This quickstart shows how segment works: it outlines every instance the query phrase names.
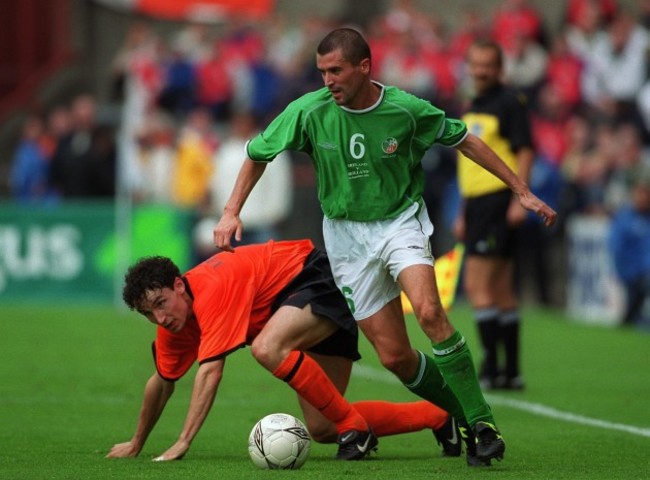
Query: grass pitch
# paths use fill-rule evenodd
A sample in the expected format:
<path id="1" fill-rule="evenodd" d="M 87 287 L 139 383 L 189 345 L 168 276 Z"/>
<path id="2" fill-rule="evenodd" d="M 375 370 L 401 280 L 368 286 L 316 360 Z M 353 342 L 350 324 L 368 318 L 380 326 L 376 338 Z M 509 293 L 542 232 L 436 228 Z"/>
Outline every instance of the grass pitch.
<path id="1" fill-rule="evenodd" d="M 183 461 L 156 464 L 150 460 L 173 444 L 181 428 L 188 402 L 194 370 L 181 380 L 171 401 L 140 456 L 135 459 L 104 459 L 112 444 L 128 440 L 134 430 L 145 380 L 154 372 L 150 346 L 155 328 L 136 314 L 99 306 L 60 307 L 0 306 L 0 479 L 238 479 L 439 478 L 447 480 L 485 477 L 516 479 L 650 479 L 650 334 L 632 330 L 592 327 L 570 322 L 561 312 L 524 309 L 523 342 L 523 370 L 527 383 L 527 391 L 487 395 L 507 443 L 506 458 L 489 469 L 469 469 L 462 459 L 439 459 L 439 448 L 428 431 L 380 439 L 379 452 L 364 462 L 334 462 L 335 446 L 312 443 L 311 457 L 300 471 L 264 471 L 256 469 L 247 456 L 247 437 L 256 420 L 269 413 L 281 411 L 301 416 L 292 390 L 256 364 L 246 348 L 228 358 L 225 375 L 209 418 Z M 416 398 L 382 369 L 364 338 L 361 346 L 364 357 L 354 375 L 347 395 L 351 400 L 372 399 L 411 401 Z M 469 309 L 460 304 L 451 314 L 452 321 L 465 334 L 478 361 L 476 334 Z M 412 317 L 409 321 L 413 345 L 429 351 L 429 345 Z"/>

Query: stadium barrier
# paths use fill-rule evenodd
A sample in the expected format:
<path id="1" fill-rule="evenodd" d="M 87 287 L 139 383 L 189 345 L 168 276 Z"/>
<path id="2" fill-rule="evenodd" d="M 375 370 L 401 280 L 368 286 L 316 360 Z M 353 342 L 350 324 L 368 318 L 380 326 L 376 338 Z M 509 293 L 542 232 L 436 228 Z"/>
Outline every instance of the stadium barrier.
<path id="1" fill-rule="evenodd" d="M 607 238 L 610 227 L 610 222 L 609 218 L 583 215 L 575 215 L 567 223 L 567 244 L 568 266 L 567 291 L 567 312 L 571 318 L 589 323 L 613 325 L 619 324 L 623 312 L 625 299 L 622 287 L 616 275 L 612 258 L 608 248 Z"/>
<path id="2" fill-rule="evenodd" d="M 119 299 L 123 275 L 129 263 L 142 256 L 156 254 L 169 256 L 182 268 L 187 268 L 191 261 L 191 229 L 193 218 L 191 212 L 162 205 L 137 205 L 129 210 L 126 226 L 113 201 L 100 202 L 66 203 L 48 206 L 0 204 L 0 302 L 51 301 L 107 301 Z"/>

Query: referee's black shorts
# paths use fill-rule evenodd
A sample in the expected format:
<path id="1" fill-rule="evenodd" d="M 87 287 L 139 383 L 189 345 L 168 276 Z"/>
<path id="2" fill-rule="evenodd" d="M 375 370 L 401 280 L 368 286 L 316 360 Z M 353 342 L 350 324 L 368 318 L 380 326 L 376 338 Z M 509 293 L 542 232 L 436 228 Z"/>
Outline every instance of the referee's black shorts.
<path id="1" fill-rule="evenodd" d="M 508 189 L 466 199 L 465 208 L 465 223 L 466 227 L 465 238 L 465 250 L 467 255 L 512 257 L 514 253 L 515 230 L 507 223 L 506 214 L 512 198 L 512 192 Z"/>
<path id="2" fill-rule="evenodd" d="M 282 306 L 294 306 L 300 308 L 310 305 L 313 313 L 333 321 L 339 328 L 329 337 L 312 347 L 308 351 L 325 355 L 340 356 L 354 360 L 359 360 L 361 356 L 358 351 L 358 330 L 356 322 L 350 311 L 346 301 L 334 282 L 328 258 L 324 252 L 315 248 L 306 259 L 302 270 L 278 295 L 272 307 L 273 313 Z"/>

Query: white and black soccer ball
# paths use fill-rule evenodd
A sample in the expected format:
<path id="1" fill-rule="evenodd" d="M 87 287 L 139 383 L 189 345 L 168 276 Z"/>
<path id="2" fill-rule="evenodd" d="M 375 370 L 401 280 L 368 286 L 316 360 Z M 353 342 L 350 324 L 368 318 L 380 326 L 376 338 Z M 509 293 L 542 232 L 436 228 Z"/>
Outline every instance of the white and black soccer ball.
<path id="1" fill-rule="evenodd" d="M 302 467 L 309 455 L 311 443 L 311 438 L 304 424 L 297 418 L 289 414 L 275 413 L 266 416 L 256 423 L 249 436 L 248 448 L 251 459 L 256 466 L 263 469 L 298 469 Z"/>

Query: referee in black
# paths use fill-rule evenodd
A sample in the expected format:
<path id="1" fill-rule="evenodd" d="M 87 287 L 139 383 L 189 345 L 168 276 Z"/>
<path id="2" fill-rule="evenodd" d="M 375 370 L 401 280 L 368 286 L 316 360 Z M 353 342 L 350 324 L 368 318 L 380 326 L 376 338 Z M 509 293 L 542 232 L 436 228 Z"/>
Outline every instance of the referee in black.
<path id="1" fill-rule="evenodd" d="M 466 255 L 463 282 L 465 294 L 472 305 L 484 352 L 483 361 L 478 375 L 483 390 L 502 389 L 519 390 L 524 388 L 519 363 L 520 339 L 520 316 L 514 282 L 515 229 L 525 221 L 527 214 L 505 184 L 461 154 L 458 159 L 458 182 L 463 202 L 459 215 L 454 225 L 454 234 L 465 243 Z M 475 94 L 470 107 L 462 118 L 466 123 L 470 132 L 480 137 L 517 173 L 521 180 L 528 184 L 534 154 L 525 95 L 503 84 L 503 52 L 498 44 L 488 40 L 480 40 L 471 45 L 468 51 L 467 62 Z"/>

